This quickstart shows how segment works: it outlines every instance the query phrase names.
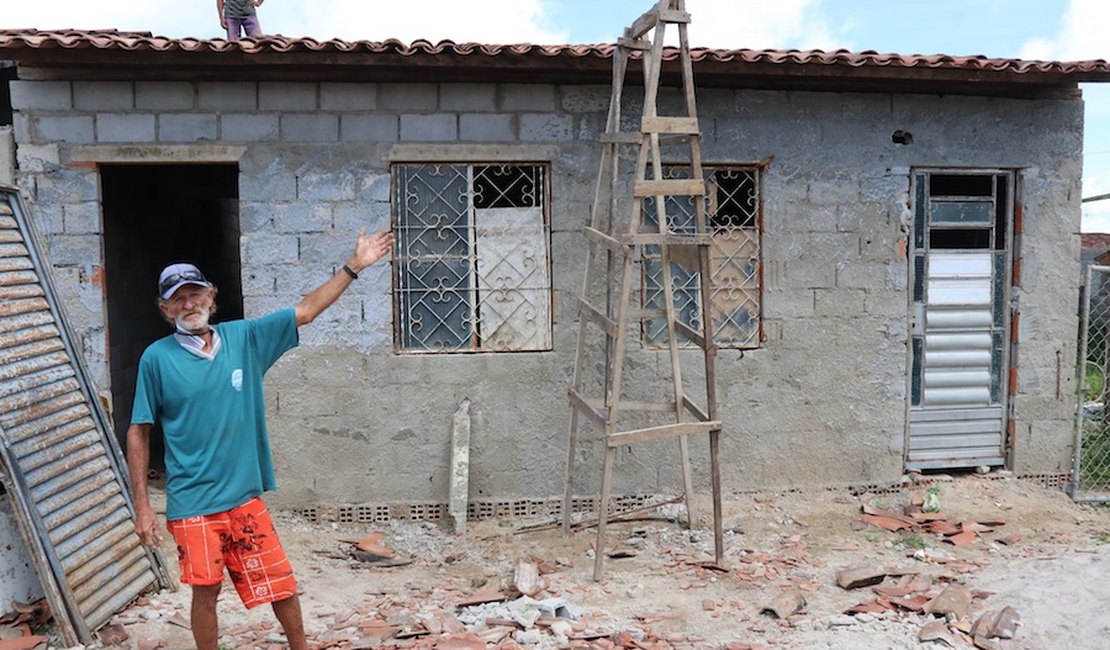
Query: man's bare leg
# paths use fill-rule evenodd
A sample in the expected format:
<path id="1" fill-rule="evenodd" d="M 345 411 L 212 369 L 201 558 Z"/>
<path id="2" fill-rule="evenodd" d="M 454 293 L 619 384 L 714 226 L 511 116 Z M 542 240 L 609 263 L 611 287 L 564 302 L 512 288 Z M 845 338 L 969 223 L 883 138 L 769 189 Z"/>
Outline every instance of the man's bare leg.
<path id="1" fill-rule="evenodd" d="M 192 585 L 191 626 L 197 650 L 217 650 L 218 644 L 218 622 L 216 606 L 221 584 L 214 585 Z"/>
<path id="2" fill-rule="evenodd" d="M 295 594 L 291 597 L 272 603 L 273 610 L 282 627 L 289 644 L 290 650 L 307 650 L 307 643 L 298 595 Z"/>

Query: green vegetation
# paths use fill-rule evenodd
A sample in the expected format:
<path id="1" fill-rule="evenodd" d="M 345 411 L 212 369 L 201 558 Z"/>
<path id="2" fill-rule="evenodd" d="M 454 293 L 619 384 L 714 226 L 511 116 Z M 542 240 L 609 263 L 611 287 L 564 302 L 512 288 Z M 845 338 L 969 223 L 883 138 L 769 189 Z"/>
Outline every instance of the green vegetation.
<path id="1" fill-rule="evenodd" d="M 1080 487 L 1085 490 L 1110 490 L 1110 423 L 1101 418 L 1093 420 L 1084 420 L 1080 466 L 1081 470 L 1081 476 Z"/>
<path id="2" fill-rule="evenodd" d="M 903 538 L 897 543 L 902 547 L 922 550 L 930 548 L 930 545 L 924 537 L 918 534 L 914 534 L 901 537 Z"/>
<path id="3" fill-rule="evenodd" d="M 1105 385 L 1105 377 L 1103 372 L 1099 365 L 1093 362 L 1086 363 L 1085 382 L 1086 387 L 1084 397 L 1085 401 L 1089 402 L 1094 401 L 1100 401 L 1103 397 Z"/>

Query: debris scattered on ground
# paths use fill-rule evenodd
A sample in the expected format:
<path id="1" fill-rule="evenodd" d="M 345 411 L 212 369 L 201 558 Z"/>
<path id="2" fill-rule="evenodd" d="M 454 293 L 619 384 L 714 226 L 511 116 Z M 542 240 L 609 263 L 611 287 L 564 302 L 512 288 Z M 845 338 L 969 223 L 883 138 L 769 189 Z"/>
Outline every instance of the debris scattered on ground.
<path id="1" fill-rule="evenodd" d="M 1074 505 L 1064 495 L 1016 480 L 961 477 L 941 485 L 939 513 L 923 511 L 926 482 L 883 494 L 822 493 L 766 493 L 733 497 L 725 503 L 725 558 L 716 561 L 711 532 L 683 527 L 677 512 L 611 525 L 605 551 L 627 548 L 636 554 L 609 565 L 603 581 L 592 581 L 595 531 L 518 535 L 526 523 L 513 519 L 470 522 L 466 535 L 452 535 L 449 526 L 428 522 L 386 522 L 371 530 L 355 524 L 310 523 L 286 513 L 275 513 L 278 529 L 297 570 L 310 646 L 318 650 L 386 648 L 563 648 L 593 650 L 624 648 L 743 650 L 806 650 L 817 647 L 882 647 L 892 650 L 1087 647 L 1100 635 L 1084 613 L 1110 599 L 1110 590 L 1096 584 L 1069 601 L 1075 590 L 1067 576 L 1095 572 L 1110 559 L 1110 512 Z M 129 634 L 119 647 L 93 643 L 87 648 L 114 647 L 147 650 L 192 647 L 188 628 L 189 590 L 145 596 L 109 621 Z M 228 584 L 218 602 L 223 646 L 240 650 L 279 650 L 286 642 L 268 607 L 245 611 Z M 359 551 L 374 561 L 407 558 L 411 563 L 401 567 L 370 566 L 354 552 Z M 976 538 L 963 547 L 944 541 L 966 531 Z M 896 522 L 888 527 L 863 523 L 860 514 Z M 0 624 L 1 639 L 22 632 Z M 59 647 L 49 638 L 33 650 Z"/>

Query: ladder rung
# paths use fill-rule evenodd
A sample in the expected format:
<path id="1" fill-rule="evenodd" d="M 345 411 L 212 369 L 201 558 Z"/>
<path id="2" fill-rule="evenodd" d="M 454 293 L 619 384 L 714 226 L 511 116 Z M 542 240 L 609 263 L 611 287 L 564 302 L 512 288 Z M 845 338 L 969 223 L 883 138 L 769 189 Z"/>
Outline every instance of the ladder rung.
<path id="1" fill-rule="evenodd" d="M 596 323 L 612 338 L 616 338 L 618 328 L 615 322 L 599 309 L 590 303 L 584 297 L 579 297 L 580 313 L 588 317 Z"/>
<path id="2" fill-rule="evenodd" d="M 633 144 L 637 145 L 643 143 L 643 134 L 638 132 L 620 132 L 616 133 L 602 133 L 599 137 L 599 141 L 603 144 Z"/>
<path id="3" fill-rule="evenodd" d="M 601 245 L 618 254 L 623 255 L 628 253 L 625 247 L 619 240 L 596 229 L 586 225 L 583 229 L 583 233 L 587 239 Z"/>
<path id="4" fill-rule="evenodd" d="M 704 179 L 666 179 L 662 180 L 636 180 L 632 194 L 637 197 L 664 196 L 704 196 L 706 192 Z"/>
<path id="5" fill-rule="evenodd" d="M 655 117 L 642 117 L 641 130 L 645 133 L 675 134 L 692 135 L 700 135 L 700 130 L 697 117 Z"/>
<path id="6" fill-rule="evenodd" d="M 622 36 L 618 38 L 617 45 L 629 49 L 646 51 L 652 49 L 652 43 L 646 39 L 638 38 L 630 38 Z"/>
<path id="7" fill-rule="evenodd" d="M 691 23 L 691 17 L 689 13 L 683 11 L 671 10 L 660 10 L 653 8 L 642 15 L 631 26 L 625 30 L 625 37 L 638 39 L 656 26 L 658 22 L 675 23 Z"/>
<path id="8" fill-rule="evenodd" d="M 625 400 L 621 400 L 615 405 L 619 411 L 664 412 L 674 413 L 675 408 L 674 402 L 665 403 Z M 601 412 L 608 410 L 603 400 L 595 398 L 583 398 L 583 401 L 591 407 Z"/>
<path id="9" fill-rule="evenodd" d="M 583 398 L 572 386 L 568 390 L 568 396 L 570 400 L 571 406 L 584 414 L 602 429 L 605 429 L 608 425 L 608 420 L 606 416 L 594 408 L 589 404 L 587 399 Z"/>
<path id="10" fill-rule="evenodd" d="M 622 236 L 622 242 L 628 245 L 636 244 L 647 245 L 677 245 L 688 246 L 709 245 L 712 241 L 712 235 L 708 233 L 700 234 L 683 234 L 646 232 L 627 235 Z"/>
<path id="11" fill-rule="evenodd" d="M 714 431 L 719 431 L 722 427 L 720 421 L 678 423 L 624 432 L 614 433 L 607 436 L 606 443 L 608 447 L 617 447 L 638 442 L 689 435 Z"/>
<path id="12" fill-rule="evenodd" d="M 673 413 L 675 410 L 675 403 L 671 402 L 667 403 L 636 401 L 629 401 L 621 400 L 618 405 L 620 411 L 663 412 L 668 412 Z"/>
<path id="13" fill-rule="evenodd" d="M 658 309 L 646 309 L 632 310 L 629 315 L 629 318 L 635 320 L 647 320 L 667 317 L 665 309 L 660 308 Z"/>
<path id="14" fill-rule="evenodd" d="M 671 23 L 691 23 L 691 16 L 688 12 L 673 10 L 663 10 L 659 12 L 659 21 Z"/>
<path id="15" fill-rule="evenodd" d="M 681 321 L 677 320 L 675 322 L 676 328 L 679 332 L 696 345 L 701 348 L 705 348 L 705 339 L 701 332 L 699 332 Z"/>
<path id="16" fill-rule="evenodd" d="M 684 134 L 661 134 L 659 137 L 659 144 L 662 146 L 668 146 L 688 144 L 693 137 L 697 137 L 696 135 Z"/>

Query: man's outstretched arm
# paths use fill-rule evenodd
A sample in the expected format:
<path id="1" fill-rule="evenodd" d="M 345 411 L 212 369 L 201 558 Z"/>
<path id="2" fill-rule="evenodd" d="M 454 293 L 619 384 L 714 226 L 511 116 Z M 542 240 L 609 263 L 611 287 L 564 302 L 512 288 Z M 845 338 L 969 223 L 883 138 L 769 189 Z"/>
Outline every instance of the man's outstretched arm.
<path id="1" fill-rule="evenodd" d="M 311 322 L 334 302 L 350 285 L 354 278 L 346 270 L 341 268 L 330 279 L 303 298 L 295 307 L 296 325 L 300 326 Z M 394 235 L 388 231 L 383 231 L 368 237 L 364 229 L 360 231 L 354 252 L 347 262 L 346 267 L 356 274 L 380 260 L 388 254 L 394 243 Z"/>

